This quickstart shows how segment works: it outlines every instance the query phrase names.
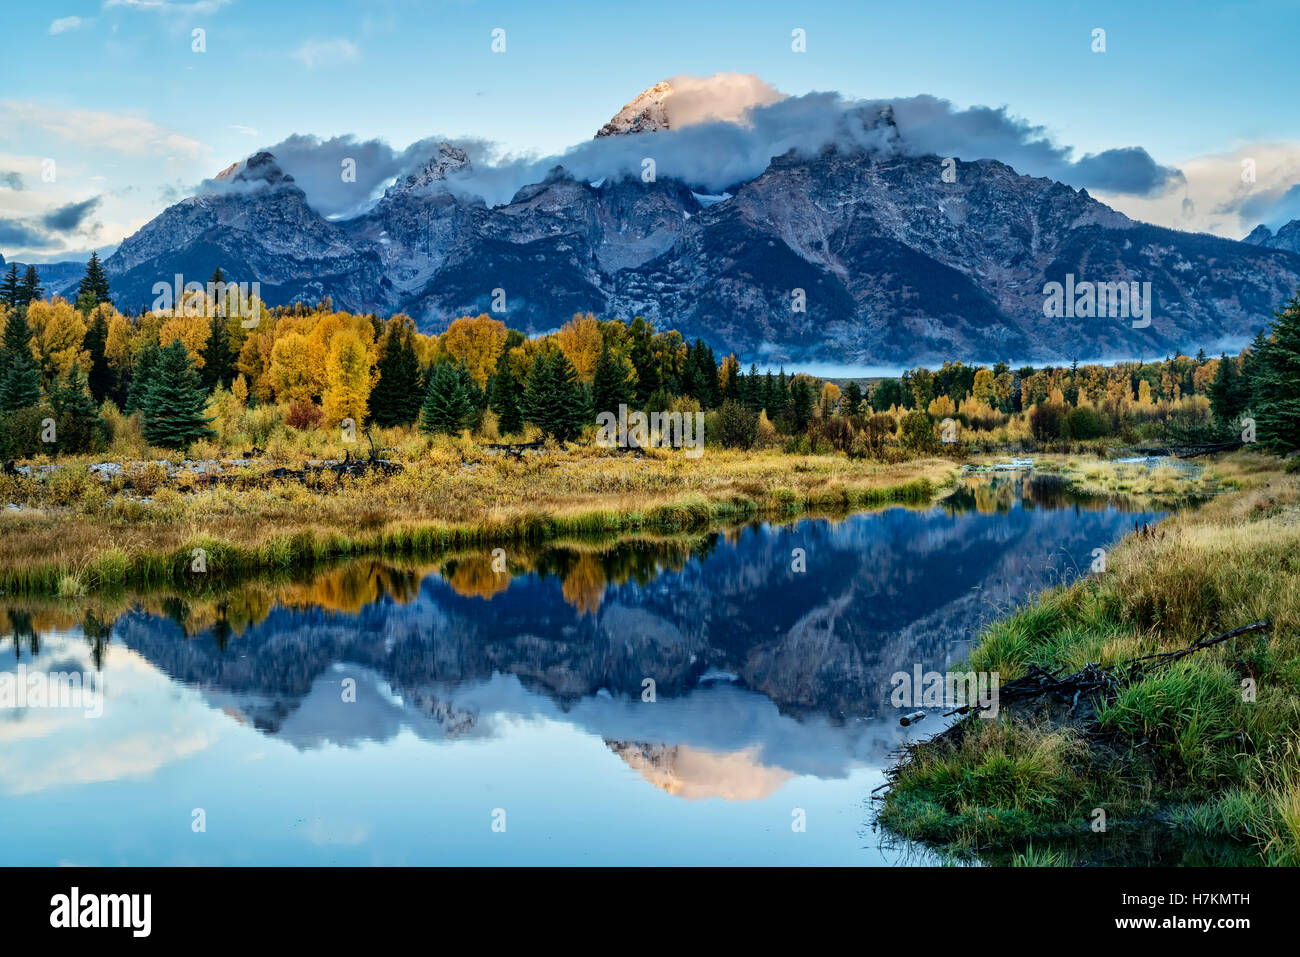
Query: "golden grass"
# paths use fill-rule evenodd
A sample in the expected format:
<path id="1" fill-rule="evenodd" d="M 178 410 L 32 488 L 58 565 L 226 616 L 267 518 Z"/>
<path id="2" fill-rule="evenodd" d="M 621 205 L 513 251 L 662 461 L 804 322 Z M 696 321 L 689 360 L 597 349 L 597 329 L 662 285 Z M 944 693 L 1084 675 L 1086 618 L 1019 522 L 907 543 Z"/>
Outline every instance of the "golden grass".
<path id="1" fill-rule="evenodd" d="M 696 460 L 658 449 L 642 458 L 587 448 L 552 449 L 517 460 L 490 454 L 472 443 L 448 440 L 434 443 L 399 475 L 336 479 L 329 475 L 314 488 L 297 481 L 267 481 L 250 472 L 233 484 L 182 491 L 175 480 L 162 483 L 148 503 L 104 487 L 99 479 L 72 468 L 46 480 L 0 478 L 0 501 L 34 502 L 36 507 L 0 513 L 0 532 L 6 544 L 0 558 L 0 585 L 11 590 L 69 591 L 183 575 L 189 549 L 203 547 L 212 553 L 214 574 L 237 568 L 278 567 L 315 559 L 364 554 L 419 554 L 456 544 L 545 539 L 568 533 L 695 528 L 740 517 L 795 514 L 812 509 L 854 509 L 895 502 L 928 503 L 937 489 L 956 481 L 953 462 L 931 459 L 888 465 L 833 456 L 789 456 L 771 452 L 708 451 Z"/>

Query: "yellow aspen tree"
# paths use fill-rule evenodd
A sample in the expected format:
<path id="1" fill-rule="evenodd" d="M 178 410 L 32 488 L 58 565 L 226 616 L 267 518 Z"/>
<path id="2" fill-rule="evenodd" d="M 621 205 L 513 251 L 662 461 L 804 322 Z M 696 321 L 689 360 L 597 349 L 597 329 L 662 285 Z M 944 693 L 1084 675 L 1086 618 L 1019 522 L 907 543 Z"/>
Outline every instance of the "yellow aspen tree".
<path id="1" fill-rule="evenodd" d="M 480 389 L 485 388 L 489 378 L 494 374 L 497 363 L 506 341 L 507 331 L 505 324 L 484 314 L 472 318 L 467 316 L 454 320 L 440 338 L 440 346 L 453 361 L 463 364 Z"/>
<path id="2" fill-rule="evenodd" d="M 324 396 L 324 411 L 327 424 L 336 425 L 346 418 L 352 418 L 359 427 L 365 420 L 369 395 L 377 377 L 377 372 L 372 365 L 370 352 L 361 335 L 353 329 L 343 329 L 332 338 L 326 365 L 327 383 Z"/>
<path id="3" fill-rule="evenodd" d="M 33 331 L 32 343 L 36 359 L 52 376 L 64 376 L 75 360 L 83 371 L 90 367 L 89 351 L 83 347 L 87 327 L 82 313 L 60 296 L 51 301 L 35 300 L 28 307 L 27 320 Z"/>
<path id="4" fill-rule="evenodd" d="M 583 382 L 590 385 L 594 378 L 594 373 L 603 345 L 599 324 L 592 313 L 584 315 L 577 314 L 556 333 L 556 339 L 561 350 L 572 364 Z"/>

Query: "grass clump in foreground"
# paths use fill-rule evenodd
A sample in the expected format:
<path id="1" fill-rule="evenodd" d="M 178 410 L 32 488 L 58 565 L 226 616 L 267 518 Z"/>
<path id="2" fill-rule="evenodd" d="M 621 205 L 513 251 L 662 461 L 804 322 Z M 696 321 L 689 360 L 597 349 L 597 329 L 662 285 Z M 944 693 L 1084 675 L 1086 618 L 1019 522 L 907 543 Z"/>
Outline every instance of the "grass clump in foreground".
<path id="1" fill-rule="evenodd" d="M 1109 667 L 1144 655 L 1175 650 L 1249 622 L 1271 618 L 1270 632 L 1242 636 L 1147 672 L 1071 718 L 1024 706 L 1004 709 L 995 721 L 970 718 L 959 732 L 909 748 L 880 811 L 882 824 L 901 835 L 965 853 L 995 857 L 1037 841 L 1035 854 L 1021 851 L 1021 862 L 1042 860 L 1045 839 L 1073 838 L 1084 843 L 1101 838 L 1092 828 L 1097 809 L 1105 810 L 1107 829 L 1170 828 L 1177 834 L 1242 842 L 1261 863 L 1300 865 L 1300 477 L 1275 459 L 1241 453 L 1214 463 L 1237 489 L 1126 538 L 1108 554 L 1106 572 L 1042 594 L 1034 603 L 987 628 L 971 655 L 971 668 L 998 672 L 1003 682 L 1023 675 L 1031 665 L 1071 674 L 1093 661 Z"/>
<path id="2" fill-rule="evenodd" d="M 360 556 L 419 557 L 470 545 L 544 542 L 565 535 L 690 531 L 748 518 L 850 510 L 890 504 L 928 505 L 938 489 L 955 481 L 956 465 L 938 458 L 889 465 L 843 457 L 712 450 L 697 460 L 659 449 L 637 458 L 588 447 L 553 447 L 519 460 L 491 454 L 472 442 L 437 439 L 395 475 L 322 476 L 316 481 L 278 480 L 252 467 L 236 470 L 220 484 L 205 486 L 181 476 L 149 475 L 145 497 L 129 472 L 107 484 L 74 464 L 44 477 L 0 476 L 0 501 L 22 503 L 22 510 L 0 512 L 0 591 L 76 596 L 106 589 L 167 583 L 201 589 L 224 579 Z M 195 549 L 203 549 L 205 573 L 192 572 Z"/>

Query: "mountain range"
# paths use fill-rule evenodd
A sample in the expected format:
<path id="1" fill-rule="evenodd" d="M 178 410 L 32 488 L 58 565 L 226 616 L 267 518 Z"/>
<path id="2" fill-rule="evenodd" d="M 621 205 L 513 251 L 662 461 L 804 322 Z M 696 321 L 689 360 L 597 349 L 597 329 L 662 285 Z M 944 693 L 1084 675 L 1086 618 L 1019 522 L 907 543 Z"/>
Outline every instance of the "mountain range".
<path id="1" fill-rule="evenodd" d="M 329 219 L 270 152 L 258 152 L 221 173 L 199 194 L 174 204 L 121 243 L 105 263 L 118 307 L 131 311 L 151 305 L 156 282 L 206 280 L 219 265 L 230 281 L 260 281 L 262 298 L 270 305 L 331 298 L 337 308 L 384 315 L 405 311 L 424 332 L 440 331 L 456 316 L 488 312 L 531 334 L 556 328 L 576 312 L 649 319 L 750 362 L 822 361 L 847 365 L 901 364 L 949 359 L 1035 361 L 1148 357 L 1169 352 L 1237 348 L 1300 286 L 1300 221 L 1273 232 L 1262 226 L 1241 242 L 1136 222 L 1080 190 L 1047 178 L 1026 176 L 996 159 L 960 160 L 911 152 L 889 106 L 857 117 L 872 136 L 869 146 L 840 143 L 773 156 L 765 169 L 718 192 L 674 177 L 625 175 L 587 182 L 558 165 L 503 204 L 490 205 L 462 185 L 475 168 L 466 150 L 446 142 L 360 214 Z M 1152 322 L 1140 329 L 1126 318 L 1050 318 L 1044 313 L 1045 283 L 1151 283 Z M 663 103 L 669 85 L 658 83 L 630 102 L 596 134 L 597 141 L 632 136 L 653 156 L 657 137 L 674 136 Z"/>

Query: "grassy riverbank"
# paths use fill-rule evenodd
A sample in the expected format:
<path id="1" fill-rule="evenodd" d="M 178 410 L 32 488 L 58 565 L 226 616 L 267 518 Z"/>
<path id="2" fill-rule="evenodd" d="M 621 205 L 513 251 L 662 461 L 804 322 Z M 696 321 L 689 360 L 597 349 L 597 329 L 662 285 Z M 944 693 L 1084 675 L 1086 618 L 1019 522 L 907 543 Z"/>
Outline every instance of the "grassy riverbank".
<path id="1" fill-rule="evenodd" d="M 1181 512 L 1143 534 L 1130 535 L 1107 554 L 1105 571 L 1051 592 L 985 630 L 970 659 L 973 670 L 998 672 L 1003 682 L 1021 676 L 1033 665 L 1070 674 L 1094 661 L 1109 666 L 1151 653 L 1170 651 L 1259 619 L 1273 620 L 1269 633 L 1242 636 L 1145 673 L 1080 718 L 1023 706 L 1004 710 L 996 720 L 968 719 L 964 731 L 908 750 L 881 808 L 881 822 L 892 831 L 963 856 L 1020 854 L 1022 862 L 1059 863 L 1088 858 L 1098 808 L 1105 812 L 1107 832 L 1165 827 L 1173 837 L 1216 838 L 1239 844 L 1262 863 L 1300 865 L 1300 474 L 1284 471 L 1280 460 L 1239 453 L 1211 464 L 1226 491 L 1201 506 Z M 1043 851 L 1053 840 L 1072 847 L 1068 854 Z M 1107 484 L 1105 469 L 1083 483 Z"/>
<path id="2" fill-rule="evenodd" d="M 337 477 L 328 473 L 308 482 L 272 479 L 254 466 L 234 469 L 225 483 L 204 487 L 191 476 L 129 471 L 107 483 L 74 462 L 44 476 L 0 476 L 0 502 L 23 505 L 1 513 L 0 590 L 73 596 L 107 588 L 166 582 L 198 587 L 228 577 L 354 556 L 420 556 L 457 546 L 538 542 L 569 534 L 696 529 L 740 518 L 790 516 L 817 509 L 847 510 L 897 503 L 926 504 L 956 477 L 953 462 L 934 458 L 896 464 L 849 460 L 842 456 L 791 456 L 775 452 L 710 451 L 696 460 L 658 449 L 641 458 L 576 447 L 550 449 L 518 459 L 491 454 L 475 444 L 448 441 L 432 447 L 425 458 L 393 476 Z M 207 570 L 199 580 L 191 570 L 193 549 L 204 548 Z"/>

